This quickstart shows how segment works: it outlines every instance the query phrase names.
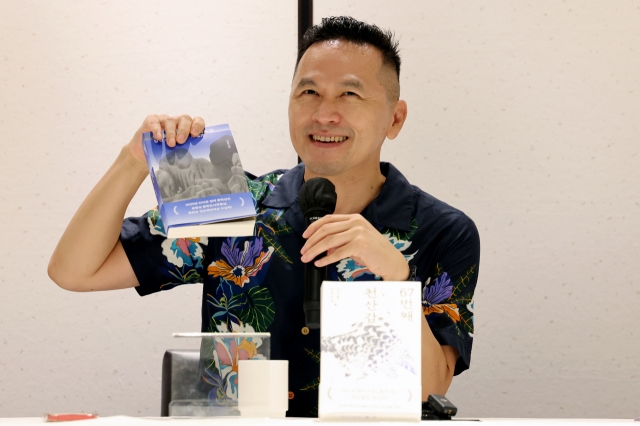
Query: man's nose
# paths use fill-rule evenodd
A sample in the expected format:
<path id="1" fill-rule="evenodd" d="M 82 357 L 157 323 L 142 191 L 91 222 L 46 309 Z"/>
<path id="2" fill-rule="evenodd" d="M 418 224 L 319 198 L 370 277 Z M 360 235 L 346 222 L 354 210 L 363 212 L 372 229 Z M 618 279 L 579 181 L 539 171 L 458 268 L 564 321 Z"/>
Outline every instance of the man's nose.
<path id="1" fill-rule="evenodd" d="M 321 124 L 334 124 L 339 122 L 341 118 L 340 112 L 334 102 L 326 100 L 322 100 L 315 111 L 312 118 L 317 122 Z"/>

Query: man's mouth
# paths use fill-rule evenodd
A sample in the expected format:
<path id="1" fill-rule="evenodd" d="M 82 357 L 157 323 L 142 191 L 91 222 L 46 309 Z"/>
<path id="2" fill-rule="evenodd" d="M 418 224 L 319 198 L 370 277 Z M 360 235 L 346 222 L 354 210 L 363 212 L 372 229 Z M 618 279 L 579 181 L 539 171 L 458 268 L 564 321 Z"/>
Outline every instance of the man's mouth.
<path id="1" fill-rule="evenodd" d="M 346 141 L 349 138 L 346 136 L 325 136 L 313 135 L 309 135 L 310 139 L 315 142 L 328 143 L 338 143 Z"/>

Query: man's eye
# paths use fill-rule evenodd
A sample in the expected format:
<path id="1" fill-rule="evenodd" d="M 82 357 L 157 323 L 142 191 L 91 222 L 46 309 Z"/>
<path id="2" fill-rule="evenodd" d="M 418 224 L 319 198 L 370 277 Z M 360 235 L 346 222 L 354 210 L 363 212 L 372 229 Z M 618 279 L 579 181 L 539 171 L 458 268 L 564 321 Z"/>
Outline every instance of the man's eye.
<path id="1" fill-rule="evenodd" d="M 302 94 L 306 94 L 313 95 L 317 94 L 317 92 L 311 89 L 307 89 L 302 92 Z"/>
<path id="2" fill-rule="evenodd" d="M 347 91 L 349 92 L 344 92 L 344 95 L 349 96 L 356 96 L 358 95 L 354 92 L 353 92 Z"/>

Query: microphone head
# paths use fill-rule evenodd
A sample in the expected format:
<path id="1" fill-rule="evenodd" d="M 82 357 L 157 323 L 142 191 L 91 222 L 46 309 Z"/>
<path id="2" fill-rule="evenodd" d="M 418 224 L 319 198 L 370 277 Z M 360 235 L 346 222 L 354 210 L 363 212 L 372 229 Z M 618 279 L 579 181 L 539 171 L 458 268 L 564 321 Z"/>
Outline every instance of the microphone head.
<path id="1" fill-rule="evenodd" d="M 333 183 L 327 179 L 318 177 L 310 179 L 303 183 L 299 193 L 298 202 L 302 212 L 305 218 L 312 216 L 320 217 L 329 214 L 333 214 L 336 206 L 337 196 Z"/>

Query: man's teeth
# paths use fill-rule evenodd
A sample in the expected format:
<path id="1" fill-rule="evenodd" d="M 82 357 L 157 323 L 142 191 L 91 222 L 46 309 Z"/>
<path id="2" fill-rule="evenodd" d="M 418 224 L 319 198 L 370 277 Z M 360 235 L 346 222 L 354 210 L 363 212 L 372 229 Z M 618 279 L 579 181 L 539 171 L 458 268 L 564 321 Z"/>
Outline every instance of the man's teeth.
<path id="1" fill-rule="evenodd" d="M 312 139 L 315 141 L 324 142 L 342 142 L 348 138 L 344 136 L 334 136 L 328 137 L 312 135 Z"/>

